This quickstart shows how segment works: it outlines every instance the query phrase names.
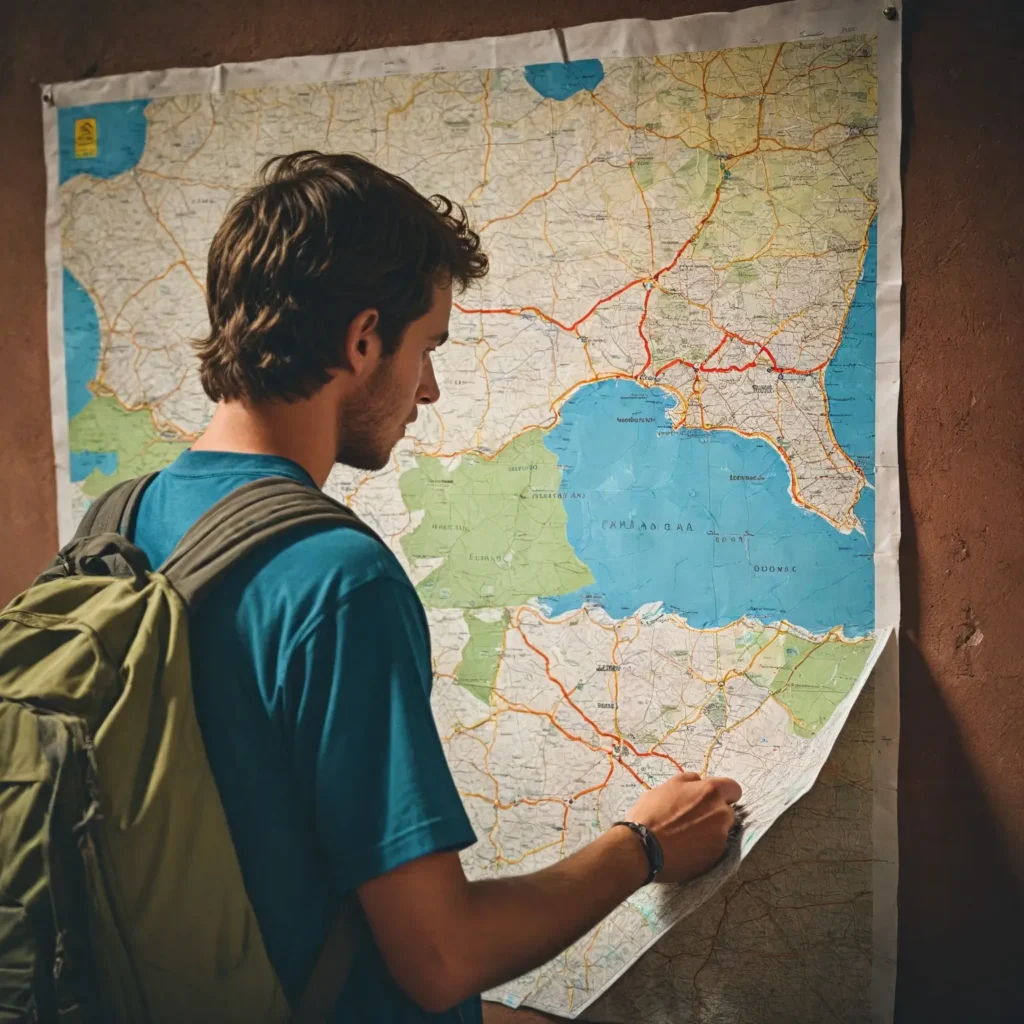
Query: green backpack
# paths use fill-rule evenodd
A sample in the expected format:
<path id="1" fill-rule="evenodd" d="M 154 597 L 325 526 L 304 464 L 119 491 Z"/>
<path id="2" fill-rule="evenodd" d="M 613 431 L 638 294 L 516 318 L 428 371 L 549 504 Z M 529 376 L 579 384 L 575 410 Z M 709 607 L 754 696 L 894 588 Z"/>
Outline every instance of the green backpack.
<path id="1" fill-rule="evenodd" d="M 191 528 L 164 565 L 152 572 L 142 551 L 126 540 L 149 475 L 114 488 L 90 508 L 77 533 L 46 572 L 0 613 L 0 1021 L 75 1024 L 180 1024 L 188 1022 L 275 1024 L 326 1020 L 341 990 L 357 942 L 365 940 L 365 924 L 351 895 L 340 911 L 296 1012 L 289 1005 L 267 955 L 244 884 L 194 711 L 187 620 L 220 575 L 264 542 L 300 525 L 336 524 L 376 535 L 349 510 L 313 488 L 278 477 L 246 484 L 220 501 Z"/>

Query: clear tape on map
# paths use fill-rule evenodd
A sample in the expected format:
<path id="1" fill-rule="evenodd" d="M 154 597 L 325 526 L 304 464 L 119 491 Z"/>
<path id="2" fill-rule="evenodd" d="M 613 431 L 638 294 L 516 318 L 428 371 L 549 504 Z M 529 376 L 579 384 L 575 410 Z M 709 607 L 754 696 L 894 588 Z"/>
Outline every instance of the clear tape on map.
<path id="1" fill-rule="evenodd" d="M 819 0 L 654 22 L 636 20 L 587 25 L 564 30 L 565 49 L 569 60 L 628 58 L 855 36 L 877 38 L 878 129 L 875 432 L 875 619 L 877 636 L 886 638 L 899 621 L 898 552 L 900 522 L 896 421 L 899 380 L 901 203 L 899 173 L 900 125 L 900 20 L 884 19 L 880 2 Z M 44 141 L 47 161 L 47 253 L 50 373 L 60 538 L 67 540 L 84 505 L 70 478 L 72 459 L 68 421 L 74 415 L 82 394 L 71 396 L 66 382 L 65 253 L 62 248 L 61 112 L 94 104 L 195 95 L 227 98 L 235 91 L 325 83 L 344 83 L 385 76 L 411 76 L 470 69 L 511 68 L 562 61 L 563 51 L 556 32 L 537 32 L 515 36 L 191 69 L 172 69 L 45 86 L 43 90 Z M 871 997 L 872 1019 L 878 1024 L 891 1021 L 895 973 L 896 821 L 895 817 L 898 708 L 896 641 L 876 642 L 871 655 L 874 671 L 873 838 Z M 506 997 L 559 1012 L 580 1013 L 626 971 L 616 990 L 632 985 L 627 969 L 634 957 L 589 989 L 578 990 L 575 1002 L 539 1003 L 519 984 L 505 987 Z M 837 711 L 806 748 L 808 786 L 816 775 L 870 670 L 869 665 Z M 733 876 L 737 864 L 731 859 L 695 885 L 658 897 L 671 903 L 660 911 L 678 917 L 676 899 L 691 908 L 708 899 Z M 763 835 L 770 821 L 807 788 L 789 783 L 781 802 L 764 801 L 750 808 L 745 853 Z M 659 1021 L 690 1019 L 666 1003 L 656 1010 Z"/>

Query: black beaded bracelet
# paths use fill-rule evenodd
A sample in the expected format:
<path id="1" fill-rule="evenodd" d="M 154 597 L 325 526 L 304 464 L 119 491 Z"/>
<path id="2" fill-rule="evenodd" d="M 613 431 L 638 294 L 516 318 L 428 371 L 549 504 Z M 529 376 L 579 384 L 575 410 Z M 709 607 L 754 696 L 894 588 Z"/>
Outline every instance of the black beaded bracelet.
<path id="1" fill-rule="evenodd" d="M 612 827 L 623 825 L 635 832 L 641 839 L 648 859 L 649 873 L 643 885 L 646 885 L 653 881 L 661 870 L 664 862 L 663 852 L 659 841 L 652 831 L 646 826 L 636 822 L 623 820 L 614 822 Z"/>

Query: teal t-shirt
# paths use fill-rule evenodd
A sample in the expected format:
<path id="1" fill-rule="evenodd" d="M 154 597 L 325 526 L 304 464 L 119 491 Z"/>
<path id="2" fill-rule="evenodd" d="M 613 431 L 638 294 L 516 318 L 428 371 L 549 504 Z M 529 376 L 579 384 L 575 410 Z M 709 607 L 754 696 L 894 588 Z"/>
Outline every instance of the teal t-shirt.
<path id="1" fill-rule="evenodd" d="M 422 605 L 396 557 L 373 539 L 347 527 L 306 527 L 268 544 L 220 579 L 190 621 L 193 683 L 197 716 L 249 894 L 269 956 L 291 1000 L 300 996 L 344 893 L 417 857 L 470 846 L 476 839 L 449 771 L 429 705 L 432 676 L 428 628 Z M 241 484 L 266 476 L 284 476 L 315 487 L 305 470 L 289 460 L 270 456 L 186 451 L 151 482 L 142 499 L 133 536 L 156 569 L 200 515 Z M 372 942 L 358 953 L 332 1022 L 406 1024 L 460 1020 L 458 1013 L 427 1015 L 401 993 Z M 464 1024 L 480 1024 L 481 1009 L 479 997 L 459 1007 Z"/>

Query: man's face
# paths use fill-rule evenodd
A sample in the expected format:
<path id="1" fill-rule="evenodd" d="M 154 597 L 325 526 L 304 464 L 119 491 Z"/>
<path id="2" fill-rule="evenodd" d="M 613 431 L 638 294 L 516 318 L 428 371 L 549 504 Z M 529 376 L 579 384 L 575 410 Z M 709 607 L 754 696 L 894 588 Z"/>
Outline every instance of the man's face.
<path id="1" fill-rule="evenodd" d="M 405 434 L 408 426 L 417 419 L 418 406 L 435 403 L 440 395 L 431 360 L 432 353 L 447 339 L 452 300 L 451 285 L 445 287 L 435 286 L 432 305 L 428 312 L 407 326 L 393 355 L 381 358 L 363 389 L 351 396 L 341 411 L 340 433 L 341 445 L 335 460 L 358 469 L 379 470 L 386 465 L 395 446 Z"/>

